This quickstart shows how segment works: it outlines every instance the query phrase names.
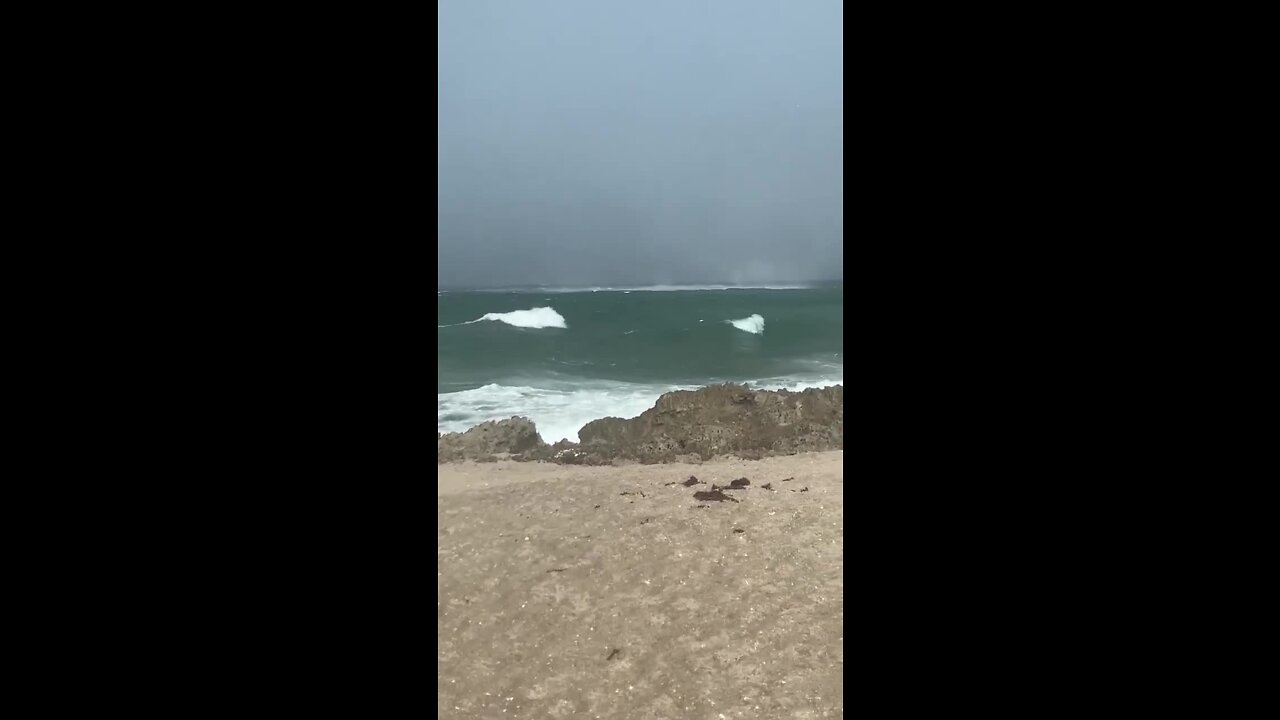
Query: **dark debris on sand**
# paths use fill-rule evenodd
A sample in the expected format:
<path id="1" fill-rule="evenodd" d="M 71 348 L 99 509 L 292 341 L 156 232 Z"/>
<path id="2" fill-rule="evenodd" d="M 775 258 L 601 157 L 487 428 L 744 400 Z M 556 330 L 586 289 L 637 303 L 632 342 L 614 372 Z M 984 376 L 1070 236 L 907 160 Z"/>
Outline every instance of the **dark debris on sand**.
<path id="1" fill-rule="evenodd" d="M 722 502 L 728 500 L 736 503 L 740 502 L 732 497 L 725 495 L 719 488 L 712 491 L 698 491 L 694 493 L 694 499 L 702 501 L 718 501 Z"/>

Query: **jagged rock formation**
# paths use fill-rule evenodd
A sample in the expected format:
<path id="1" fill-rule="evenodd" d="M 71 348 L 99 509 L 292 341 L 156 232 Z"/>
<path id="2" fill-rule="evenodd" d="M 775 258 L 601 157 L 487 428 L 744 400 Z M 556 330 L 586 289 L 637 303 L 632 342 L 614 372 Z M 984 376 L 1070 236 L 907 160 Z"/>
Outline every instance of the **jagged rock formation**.
<path id="1" fill-rule="evenodd" d="M 631 420 L 607 418 L 589 423 L 580 430 L 581 450 L 591 454 L 634 459 L 644 463 L 673 461 L 676 456 L 694 454 L 705 460 L 717 455 L 731 454 L 746 458 L 843 448 L 843 386 L 798 392 L 753 390 L 741 385 L 719 385 L 692 391 L 680 391 L 664 394 L 650 410 Z"/>
<path id="2" fill-rule="evenodd" d="M 532 421 L 521 418 L 486 423 L 460 434 L 454 433 L 438 437 L 439 462 L 480 458 L 496 452 L 512 453 L 515 460 L 542 460 L 566 464 L 605 464 L 624 459 L 648 464 L 696 458 L 706 460 L 721 454 L 750 458 L 843 448 L 843 386 L 797 392 L 753 390 L 745 386 L 728 384 L 663 394 L 652 408 L 633 419 L 606 418 L 590 422 L 579 431 L 580 443 L 562 441 L 550 446 L 542 442 Z"/>
<path id="3" fill-rule="evenodd" d="M 521 453 L 541 447 L 547 447 L 538 434 L 534 423 L 526 418 L 514 417 L 506 420 L 484 422 L 462 433 L 438 434 L 438 463 L 465 460 L 488 460 L 495 453 Z"/>

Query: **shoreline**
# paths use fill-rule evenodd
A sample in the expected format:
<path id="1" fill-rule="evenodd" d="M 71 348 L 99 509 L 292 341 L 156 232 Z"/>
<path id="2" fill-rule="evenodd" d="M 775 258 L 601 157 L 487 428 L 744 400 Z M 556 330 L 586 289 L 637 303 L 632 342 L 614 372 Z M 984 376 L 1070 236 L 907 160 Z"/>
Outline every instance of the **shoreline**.
<path id="1" fill-rule="evenodd" d="M 503 458 L 518 461 L 546 461 L 563 464 L 611 465 L 623 460 L 655 465 L 677 462 L 705 462 L 721 456 L 735 456 L 746 459 L 843 449 L 843 384 L 800 390 L 756 390 L 746 385 L 729 383 L 663 393 L 650 408 L 633 418 L 605 417 L 585 423 L 578 432 L 579 443 L 563 440 L 546 444 L 531 419 L 519 417 L 481 423 L 461 433 L 438 433 L 437 464 L 461 461 L 493 462 Z"/>
<path id="2" fill-rule="evenodd" d="M 542 439 L 550 445 L 560 441 L 581 442 L 577 432 L 587 423 L 608 417 L 633 418 L 652 407 L 663 394 L 676 391 L 693 391 L 725 384 L 735 384 L 757 390 L 786 390 L 792 392 L 843 386 L 843 368 L 835 364 L 792 373 L 752 379 L 705 379 L 699 382 L 673 381 L 669 382 L 587 378 L 577 382 L 560 379 L 543 382 L 531 379 L 438 387 L 437 433 L 463 433 L 486 421 L 498 421 L 514 417 L 526 417 L 537 424 Z"/>

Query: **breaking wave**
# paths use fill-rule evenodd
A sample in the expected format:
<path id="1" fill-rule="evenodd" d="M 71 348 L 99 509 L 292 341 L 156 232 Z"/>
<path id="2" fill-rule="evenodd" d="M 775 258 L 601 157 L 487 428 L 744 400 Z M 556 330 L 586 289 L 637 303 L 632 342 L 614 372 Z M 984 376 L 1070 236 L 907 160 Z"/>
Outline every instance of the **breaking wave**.
<path id="1" fill-rule="evenodd" d="M 550 307 L 536 307 L 528 310 L 521 310 L 504 313 L 488 313 L 477 319 L 465 322 L 448 325 L 437 325 L 442 328 L 476 323 L 484 321 L 498 321 L 515 327 L 528 328 L 568 328 L 564 317 Z"/>
<path id="2" fill-rule="evenodd" d="M 734 320 L 726 320 L 725 322 L 732 325 L 738 329 L 753 334 L 762 334 L 764 330 L 764 318 L 758 314 L 753 314 L 745 318 Z"/>

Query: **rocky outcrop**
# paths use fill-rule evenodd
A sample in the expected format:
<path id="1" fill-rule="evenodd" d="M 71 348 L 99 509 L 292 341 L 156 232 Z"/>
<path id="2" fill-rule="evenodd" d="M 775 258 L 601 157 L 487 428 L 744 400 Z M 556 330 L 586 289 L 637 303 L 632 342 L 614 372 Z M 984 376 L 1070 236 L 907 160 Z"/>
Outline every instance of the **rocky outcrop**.
<path id="1" fill-rule="evenodd" d="M 798 392 L 753 390 L 746 386 L 729 384 L 663 394 L 653 407 L 634 419 L 606 418 L 590 422 L 579 431 L 580 443 L 561 441 L 551 446 L 542 442 L 533 423 L 524 418 L 485 423 L 460 434 L 456 433 L 438 436 L 438 462 L 480 458 L 497 453 L 512 453 L 512 459 L 549 461 L 565 464 L 606 464 L 621 461 L 648 463 L 706 460 L 719 454 L 750 458 L 843 448 L 843 387 L 839 386 Z"/>
<path id="2" fill-rule="evenodd" d="M 743 385 L 719 385 L 692 391 L 681 391 L 664 394 L 651 409 L 630 420 L 607 418 L 589 423 L 580 430 L 580 450 L 588 455 L 634 459 L 644 463 L 674 461 L 678 455 L 696 455 L 705 460 L 717 455 L 735 455 L 746 458 L 843 448 L 843 387 L 839 386 L 800 392 L 752 390 Z"/>
<path id="3" fill-rule="evenodd" d="M 438 434 L 438 463 L 466 460 L 487 459 L 495 453 L 522 453 L 541 447 L 547 447 L 538 434 L 534 423 L 526 418 L 514 417 L 506 420 L 485 422 L 462 433 Z"/>

